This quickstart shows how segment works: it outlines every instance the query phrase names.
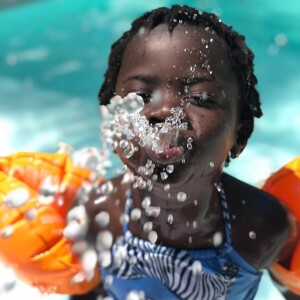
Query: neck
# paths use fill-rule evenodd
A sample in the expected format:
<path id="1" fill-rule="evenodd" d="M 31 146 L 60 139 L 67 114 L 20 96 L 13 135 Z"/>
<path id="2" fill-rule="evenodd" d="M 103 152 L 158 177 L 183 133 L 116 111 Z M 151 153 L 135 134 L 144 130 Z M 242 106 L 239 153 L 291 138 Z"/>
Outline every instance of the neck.
<path id="1" fill-rule="evenodd" d="M 153 225 L 153 230 L 158 234 L 158 238 L 157 242 L 168 245 L 179 247 L 183 244 L 186 248 L 187 242 L 191 248 L 198 247 L 206 247 L 210 245 L 212 236 L 218 229 L 223 228 L 222 208 L 220 207 L 219 194 L 215 185 L 216 180 L 214 180 L 210 177 L 201 177 L 196 183 L 192 180 L 188 179 L 180 184 L 172 184 L 170 189 L 166 188 L 168 183 L 160 182 L 155 182 L 151 191 L 138 189 L 132 189 L 133 208 L 138 208 L 142 210 L 141 218 L 137 221 L 131 221 L 130 228 L 134 234 L 141 238 L 148 239 L 148 234 L 144 229 L 144 224 L 150 221 Z M 145 197 L 149 197 L 151 202 L 150 206 L 156 208 L 155 211 L 159 212 L 158 216 L 149 216 L 142 203 Z"/>

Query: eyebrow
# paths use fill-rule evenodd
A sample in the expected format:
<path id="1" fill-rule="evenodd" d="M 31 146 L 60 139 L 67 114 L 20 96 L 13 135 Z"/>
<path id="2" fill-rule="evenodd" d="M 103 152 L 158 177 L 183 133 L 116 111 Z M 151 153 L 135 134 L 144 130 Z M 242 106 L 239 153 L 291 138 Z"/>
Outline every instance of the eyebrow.
<path id="1" fill-rule="evenodd" d="M 126 79 L 125 78 L 125 82 L 130 80 L 134 80 L 143 82 L 147 84 L 155 84 L 159 82 L 159 81 L 158 77 L 150 75 L 143 75 L 142 74 L 138 75 L 132 76 Z"/>
<path id="2" fill-rule="evenodd" d="M 218 82 L 213 74 L 209 74 L 207 77 L 207 75 L 201 76 L 185 76 L 180 80 L 186 84 L 193 85 L 199 83 L 206 82 L 210 82 L 215 83 L 218 87 L 222 88 L 222 85 Z M 160 79 L 156 76 L 143 74 L 138 74 L 140 75 L 135 75 L 128 78 L 126 78 L 124 82 L 132 80 L 140 81 L 146 84 L 153 85 L 158 83 Z"/>

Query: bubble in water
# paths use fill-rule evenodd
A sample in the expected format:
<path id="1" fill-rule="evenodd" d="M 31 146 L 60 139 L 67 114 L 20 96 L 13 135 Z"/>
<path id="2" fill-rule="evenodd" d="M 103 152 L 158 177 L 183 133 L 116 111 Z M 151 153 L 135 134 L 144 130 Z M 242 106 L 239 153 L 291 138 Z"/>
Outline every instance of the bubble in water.
<path id="1" fill-rule="evenodd" d="M 198 205 L 198 201 L 196 200 L 194 200 L 194 205 L 197 206 Z"/>
<path id="2" fill-rule="evenodd" d="M 254 240 L 255 238 L 256 240 L 256 233 L 254 231 L 250 231 L 249 234 L 249 238 Z"/>
<path id="3" fill-rule="evenodd" d="M 187 144 L 188 151 L 189 150 L 193 149 L 192 148 L 192 144 Z"/>
<path id="4" fill-rule="evenodd" d="M 131 211 L 131 215 L 130 215 L 132 220 L 135 221 L 139 220 L 141 217 L 141 210 L 139 208 L 135 208 Z"/>
<path id="5" fill-rule="evenodd" d="M 153 244 L 156 243 L 156 242 L 158 238 L 157 232 L 152 230 L 152 231 L 149 232 L 148 237 L 149 241 Z"/>
<path id="6" fill-rule="evenodd" d="M 193 221 L 192 225 L 194 229 L 195 228 L 197 227 L 197 221 Z"/>
<path id="7" fill-rule="evenodd" d="M 174 169 L 174 165 L 169 165 L 166 167 L 166 171 L 169 173 L 173 173 Z"/>
<path id="8" fill-rule="evenodd" d="M 222 242 L 223 244 L 223 236 L 221 232 L 217 232 L 213 235 L 212 242 L 214 246 L 215 247 L 217 247 L 221 246 Z"/>
<path id="9" fill-rule="evenodd" d="M 202 265 L 200 261 L 194 261 L 192 265 L 192 273 L 195 275 L 200 274 L 202 270 Z"/>
<path id="10" fill-rule="evenodd" d="M 209 164 L 211 168 L 214 168 L 214 164 L 215 163 L 211 162 Z"/>
<path id="11" fill-rule="evenodd" d="M 173 224 L 173 215 L 171 214 L 169 214 L 167 220 L 167 221 L 169 224 Z"/>
<path id="12" fill-rule="evenodd" d="M 12 208 L 16 208 L 21 206 L 27 202 L 30 198 L 30 195 L 28 190 L 24 188 L 16 188 L 8 193 L 4 199 L 4 203 L 9 207 Z"/>
<path id="13" fill-rule="evenodd" d="M 110 216 L 108 212 L 104 211 L 103 211 L 99 213 L 95 216 L 95 219 L 96 223 L 100 226 L 98 227 L 104 228 L 109 224 L 110 220 Z"/>
<path id="14" fill-rule="evenodd" d="M 189 236 L 189 244 L 193 243 L 192 242 L 192 236 Z"/>
<path id="15" fill-rule="evenodd" d="M 186 193 L 183 192 L 179 192 L 177 195 L 177 200 L 180 202 L 182 202 L 186 201 L 187 197 Z"/>

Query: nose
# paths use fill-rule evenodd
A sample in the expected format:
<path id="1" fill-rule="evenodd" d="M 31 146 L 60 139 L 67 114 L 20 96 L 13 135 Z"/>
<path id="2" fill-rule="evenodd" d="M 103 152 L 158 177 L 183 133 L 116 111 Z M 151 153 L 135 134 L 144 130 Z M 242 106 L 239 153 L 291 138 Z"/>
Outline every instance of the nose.
<path id="1" fill-rule="evenodd" d="M 140 113 L 140 114 L 145 116 L 148 120 L 151 125 L 155 125 L 156 123 L 163 122 L 167 117 L 172 116 L 171 109 L 182 105 L 179 98 L 177 94 L 177 96 L 172 95 L 172 93 L 165 93 L 161 95 L 161 97 L 157 100 L 153 100 L 146 104 Z"/>

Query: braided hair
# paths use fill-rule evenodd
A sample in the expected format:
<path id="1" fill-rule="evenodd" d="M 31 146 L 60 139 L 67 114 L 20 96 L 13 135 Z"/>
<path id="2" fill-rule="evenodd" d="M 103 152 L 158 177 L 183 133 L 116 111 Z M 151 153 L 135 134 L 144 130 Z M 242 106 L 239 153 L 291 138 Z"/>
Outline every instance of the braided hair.
<path id="1" fill-rule="evenodd" d="M 233 68 L 239 78 L 240 96 L 239 94 L 240 108 L 240 112 L 239 121 L 247 124 L 239 133 L 237 142 L 241 145 L 246 145 L 248 139 L 252 134 L 254 126 L 254 117 L 258 118 L 262 116 L 261 104 L 259 99 L 259 95 L 256 89 L 257 79 L 254 73 L 254 63 L 253 65 L 254 53 L 245 45 L 245 37 L 239 34 L 230 27 L 222 23 L 218 17 L 214 14 L 201 11 L 185 5 L 181 6 L 175 5 L 170 8 L 163 7 L 155 9 L 146 13 L 132 23 L 131 29 L 127 31 L 112 45 L 108 63 L 108 68 L 105 74 L 105 78 L 98 95 L 98 99 L 102 105 L 106 105 L 115 94 L 115 87 L 118 75 L 121 67 L 123 55 L 126 47 L 134 35 L 138 33 L 141 28 L 150 31 L 161 24 L 167 24 L 169 32 L 172 33 L 175 27 L 181 25 L 186 25 L 200 26 L 209 29 L 223 39 L 228 46 Z M 229 162 L 229 157 L 226 161 Z"/>

